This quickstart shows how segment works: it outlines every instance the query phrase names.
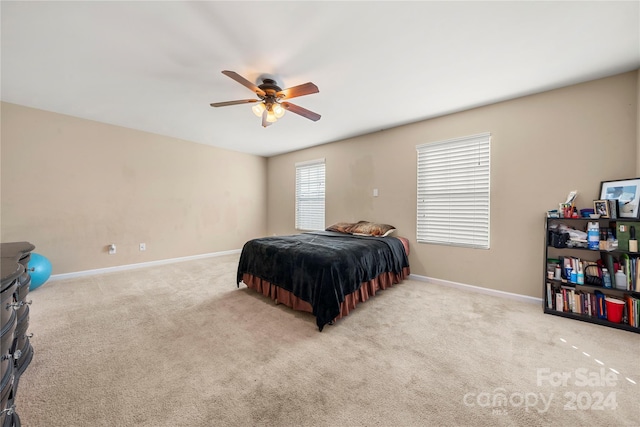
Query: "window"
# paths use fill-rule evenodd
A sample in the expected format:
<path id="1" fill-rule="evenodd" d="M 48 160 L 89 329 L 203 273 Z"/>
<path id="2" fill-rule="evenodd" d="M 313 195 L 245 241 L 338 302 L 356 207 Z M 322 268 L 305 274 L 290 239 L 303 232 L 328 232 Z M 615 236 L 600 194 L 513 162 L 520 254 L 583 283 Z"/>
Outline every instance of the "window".
<path id="1" fill-rule="evenodd" d="M 417 242 L 489 249 L 490 186 L 490 133 L 482 134 L 425 144 L 417 146 Z"/>
<path id="2" fill-rule="evenodd" d="M 296 190 L 295 207 L 296 211 L 295 220 L 295 228 L 299 230 L 324 230 L 325 226 L 325 159 L 320 159 L 306 162 L 296 163 Z"/>

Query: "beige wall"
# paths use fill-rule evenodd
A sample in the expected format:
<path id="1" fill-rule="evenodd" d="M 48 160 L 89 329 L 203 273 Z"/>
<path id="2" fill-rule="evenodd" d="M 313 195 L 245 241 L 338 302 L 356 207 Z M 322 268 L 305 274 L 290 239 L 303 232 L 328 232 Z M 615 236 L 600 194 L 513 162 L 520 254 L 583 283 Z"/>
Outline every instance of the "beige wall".
<path id="1" fill-rule="evenodd" d="M 589 207 L 598 194 L 600 180 L 638 176 L 640 133 L 640 76 L 634 72 L 521 98 L 267 159 L 6 103 L 1 103 L 1 241 L 29 240 L 52 262 L 55 274 L 238 249 L 249 239 L 263 235 L 294 233 L 294 206 L 295 162 L 326 157 L 327 185 L 326 222 L 372 220 L 394 224 L 411 242 L 411 267 L 414 274 L 539 297 L 543 259 L 543 215 L 574 189 L 579 190 L 578 207 Z M 492 133 L 491 250 L 478 250 L 415 243 L 416 145 L 487 131 Z M 107 255 L 106 245 L 116 243 L 117 255 Z M 138 251 L 139 242 L 147 243 L 147 252 Z M 379 197 L 373 198 L 372 189 L 379 188 Z"/>
<path id="2" fill-rule="evenodd" d="M 1 103 L 1 238 L 3 242 L 27 240 L 34 244 L 37 252 L 48 257 L 53 265 L 53 274 L 72 272 L 239 249 L 248 239 L 266 234 L 266 158 L 254 156 L 119 127 L 9 104 Z M 117 254 L 108 256 L 106 248 L 109 243 L 117 244 Z M 140 253 L 138 245 L 146 242 L 147 250 Z"/>
<path id="3" fill-rule="evenodd" d="M 325 157 L 326 161 L 326 222 L 369 220 L 394 224 L 398 229 L 397 234 L 408 237 L 411 242 L 410 262 L 412 273 L 429 277 L 537 297 L 542 296 L 542 270 L 544 263 L 544 217 L 546 210 L 557 207 L 572 189 L 578 191 L 577 205 L 581 208 L 590 207 L 599 194 L 600 180 L 619 179 L 636 176 L 638 104 L 638 73 L 634 71 L 616 76 L 521 98 L 279 156 L 268 158 L 268 234 L 294 234 L 294 182 L 296 162 Z M 416 145 L 462 136 L 482 133 L 491 132 L 491 248 L 487 250 L 461 248 L 416 243 Z M 372 197 L 373 188 L 379 188 L 379 198 Z"/>

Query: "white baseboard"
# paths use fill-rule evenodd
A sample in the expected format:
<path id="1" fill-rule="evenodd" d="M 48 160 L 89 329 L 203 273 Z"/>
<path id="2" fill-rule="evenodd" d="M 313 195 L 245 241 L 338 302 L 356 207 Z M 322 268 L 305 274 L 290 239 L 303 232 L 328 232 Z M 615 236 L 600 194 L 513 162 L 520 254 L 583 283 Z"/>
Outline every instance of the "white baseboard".
<path id="1" fill-rule="evenodd" d="M 410 274 L 409 279 L 427 282 L 445 286 L 452 287 L 474 292 L 507 298 L 530 303 L 542 304 L 542 298 L 538 298 L 525 295 L 518 294 L 497 290 L 486 288 L 450 281 L 434 278 L 412 274 Z"/>
<path id="2" fill-rule="evenodd" d="M 183 257 L 145 262 L 97 269 L 87 270 L 76 272 L 52 275 L 48 280 L 50 281 L 101 274 L 155 266 L 180 262 L 221 256 L 240 253 L 241 249 L 233 250 L 211 253 Z"/>

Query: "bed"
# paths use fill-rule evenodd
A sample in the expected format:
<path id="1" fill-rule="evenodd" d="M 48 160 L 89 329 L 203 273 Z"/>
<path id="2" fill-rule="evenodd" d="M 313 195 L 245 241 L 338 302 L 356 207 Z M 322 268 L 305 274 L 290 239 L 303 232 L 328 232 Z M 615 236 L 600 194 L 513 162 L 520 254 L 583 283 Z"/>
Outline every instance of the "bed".
<path id="1" fill-rule="evenodd" d="M 237 272 L 237 287 L 242 281 L 248 287 L 295 310 L 310 312 L 316 317 L 316 324 L 321 332 L 326 325 L 347 315 L 359 303 L 365 301 L 379 290 L 401 282 L 410 274 L 408 258 L 408 239 L 389 236 L 391 231 L 383 232 L 386 228 L 382 228 L 378 234 L 364 233 L 354 233 L 354 225 L 360 223 L 343 223 L 329 227 L 325 231 L 309 232 L 294 235 L 259 238 L 248 241 L 242 249 Z"/>

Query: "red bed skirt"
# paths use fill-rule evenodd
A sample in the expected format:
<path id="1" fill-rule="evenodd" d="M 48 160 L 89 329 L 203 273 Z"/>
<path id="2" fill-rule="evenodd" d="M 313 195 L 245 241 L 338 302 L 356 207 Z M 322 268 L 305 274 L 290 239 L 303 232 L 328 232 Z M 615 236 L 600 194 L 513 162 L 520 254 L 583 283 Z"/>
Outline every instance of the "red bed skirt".
<path id="1" fill-rule="evenodd" d="M 397 274 L 390 272 L 381 274 L 376 278 L 368 282 L 362 283 L 360 288 L 354 292 L 345 296 L 345 301 L 341 304 L 340 313 L 334 320 L 336 320 L 348 315 L 353 308 L 354 310 L 358 303 L 363 302 L 375 295 L 378 290 L 383 290 L 404 280 L 410 273 L 410 267 L 405 267 L 401 273 Z M 313 313 L 311 304 L 298 298 L 290 292 L 258 277 L 245 273 L 241 280 L 250 288 L 265 296 L 269 297 L 277 303 L 281 303 L 295 310 Z"/>

